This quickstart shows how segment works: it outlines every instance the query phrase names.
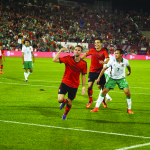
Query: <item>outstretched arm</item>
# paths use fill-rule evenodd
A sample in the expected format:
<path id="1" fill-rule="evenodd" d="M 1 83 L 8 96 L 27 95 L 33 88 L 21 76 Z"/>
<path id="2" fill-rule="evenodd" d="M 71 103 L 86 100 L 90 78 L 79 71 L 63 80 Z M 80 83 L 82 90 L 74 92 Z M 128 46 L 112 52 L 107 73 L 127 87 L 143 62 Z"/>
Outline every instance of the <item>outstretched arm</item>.
<path id="1" fill-rule="evenodd" d="M 103 64 L 107 64 L 110 59 L 111 58 L 106 58 L 106 60 L 104 61 L 99 61 L 99 63 Z"/>
<path id="2" fill-rule="evenodd" d="M 81 77 L 82 79 L 82 95 L 86 94 L 85 93 L 86 87 L 85 89 L 86 81 L 86 75 L 84 74 L 83 73 Z"/>
<path id="3" fill-rule="evenodd" d="M 85 54 L 80 57 L 83 59 L 87 57 L 87 56 L 86 52 Z"/>
<path id="4" fill-rule="evenodd" d="M 58 51 L 60 52 L 56 52 L 58 53 L 54 56 L 53 61 L 54 62 L 59 62 L 59 56 L 62 51 L 68 51 L 68 49 L 66 48 L 62 48 Z"/>
<path id="5" fill-rule="evenodd" d="M 129 72 L 127 72 L 127 76 L 131 74 L 131 67 L 129 66 L 127 66 L 127 68 Z"/>

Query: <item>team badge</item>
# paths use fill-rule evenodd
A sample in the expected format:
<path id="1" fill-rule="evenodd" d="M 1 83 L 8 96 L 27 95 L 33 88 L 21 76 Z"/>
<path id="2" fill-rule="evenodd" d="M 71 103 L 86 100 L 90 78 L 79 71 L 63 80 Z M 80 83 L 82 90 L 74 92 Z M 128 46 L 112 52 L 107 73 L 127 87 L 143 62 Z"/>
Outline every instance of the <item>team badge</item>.
<path id="1" fill-rule="evenodd" d="M 122 67 L 124 67 L 124 64 L 122 64 Z"/>

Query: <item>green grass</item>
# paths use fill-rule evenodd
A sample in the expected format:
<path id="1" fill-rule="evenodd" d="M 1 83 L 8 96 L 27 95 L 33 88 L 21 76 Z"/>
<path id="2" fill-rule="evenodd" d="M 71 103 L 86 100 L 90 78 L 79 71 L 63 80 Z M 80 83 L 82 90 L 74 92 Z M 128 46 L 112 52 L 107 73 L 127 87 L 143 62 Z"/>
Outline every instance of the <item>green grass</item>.
<path id="1" fill-rule="evenodd" d="M 58 88 L 60 84 L 65 69 L 64 64 L 54 63 L 51 58 L 36 58 L 34 65 L 34 72 L 28 78 L 28 83 L 24 83 L 24 71 L 22 68 L 22 58 L 6 57 L 6 62 L 4 62 L 4 70 L 3 68 L 4 75 L 0 74 L 0 150 L 113 150 L 121 148 L 133 146 L 141 144 L 150 143 L 150 103 L 149 99 L 150 93 L 150 81 L 149 77 L 150 71 L 150 61 L 142 60 L 129 60 L 132 71 L 130 76 L 126 77 L 131 90 L 132 106 L 132 111 L 136 114 L 132 115 L 126 113 L 127 108 L 126 99 L 124 93 L 116 86 L 115 90 L 110 91 L 109 93 L 113 100 L 108 103 L 108 108 L 106 109 L 101 105 L 98 113 L 90 113 L 90 110 L 94 108 L 95 104 L 94 102 L 89 110 L 85 108 L 88 101 L 87 93 L 82 97 L 81 92 L 82 86 L 80 85 L 71 110 L 68 115 L 66 120 L 61 120 L 64 110 L 59 110 L 59 104 L 57 101 Z M 96 100 L 99 94 L 99 91 L 96 85 L 94 85 L 93 99 Z M 135 148 L 133 149 L 143 150 L 150 149 L 150 144 Z M 90 63 L 90 59 L 86 59 L 89 69 Z M 44 91 L 40 91 L 40 89 L 44 89 Z M 115 133 L 117 134 L 110 134 Z"/>

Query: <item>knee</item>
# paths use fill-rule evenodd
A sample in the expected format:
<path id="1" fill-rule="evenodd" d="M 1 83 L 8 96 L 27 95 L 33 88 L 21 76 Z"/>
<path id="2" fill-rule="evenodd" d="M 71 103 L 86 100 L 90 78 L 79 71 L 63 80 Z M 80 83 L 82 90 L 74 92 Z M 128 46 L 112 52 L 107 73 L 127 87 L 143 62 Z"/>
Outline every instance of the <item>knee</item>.
<path id="1" fill-rule="evenodd" d="M 92 90 L 92 86 L 90 86 L 89 85 L 88 90 Z"/>
<path id="2" fill-rule="evenodd" d="M 68 106 L 72 106 L 72 101 L 69 99 L 67 99 L 67 104 Z"/>
<path id="3" fill-rule="evenodd" d="M 102 94 L 105 95 L 108 93 L 109 89 L 104 88 L 102 91 Z"/>
<path id="4" fill-rule="evenodd" d="M 58 102 L 61 103 L 63 102 L 63 99 L 62 98 L 58 98 Z"/>
<path id="5" fill-rule="evenodd" d="M 128 89 L 124 91 L 126 96 L 129 97 L 130 97 L 131 93 L 130 95 L 130 90 Z"/>
<path id="6" fill-rule="evenodd" d="M 97 86 L 100 90 L 101 86 L 101 85 L 97 85 Z"/>

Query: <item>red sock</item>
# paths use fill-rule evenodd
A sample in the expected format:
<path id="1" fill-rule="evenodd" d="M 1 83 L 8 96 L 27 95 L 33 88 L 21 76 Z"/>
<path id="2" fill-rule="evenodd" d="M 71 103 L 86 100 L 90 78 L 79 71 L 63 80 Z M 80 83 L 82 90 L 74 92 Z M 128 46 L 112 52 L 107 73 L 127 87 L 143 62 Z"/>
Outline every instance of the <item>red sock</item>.
<path id="1" fill-rule="evenodd" d="M 63 102 L 61 103 L 66 103 L 67 101 L 67 99 L 63 99 Z"/>
<path id="2" fill-rule="evenodd" d="M 92 101 L 94 100 L 92 98 L 93 90 L 89 90 L 88 88 L 88 94 L 90 103 Z"/>
<path id="3" fill-rule="evenodd" d="M 64 114 L 67 115 L 71 108 L 71 106 L 66 105 L 65 111 Z"/>
<path id="4" fill-rule="evenodd" d="M 3 65 L 1 65 L 1 72 L 3 68 Z"/>

